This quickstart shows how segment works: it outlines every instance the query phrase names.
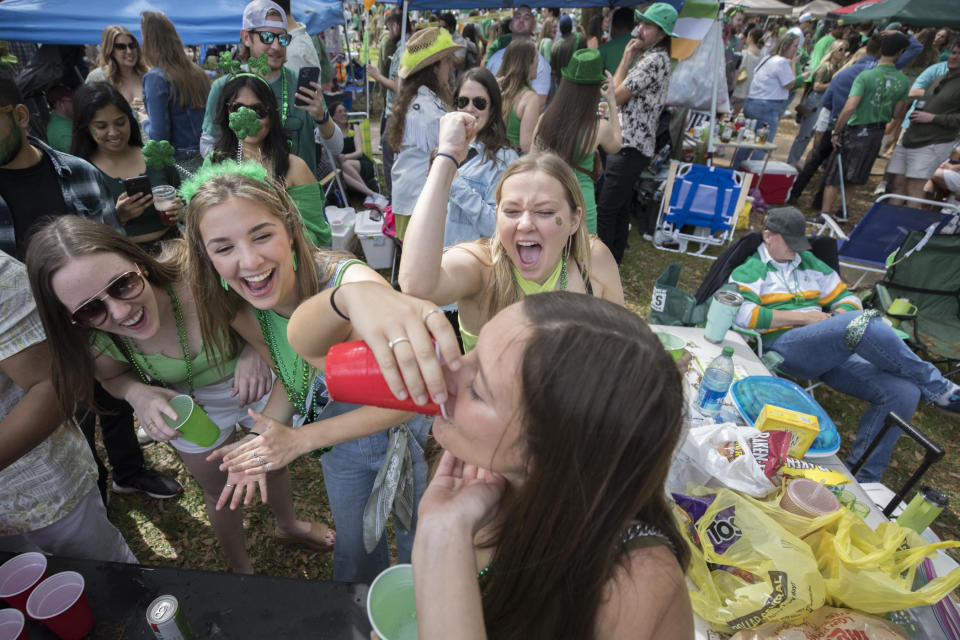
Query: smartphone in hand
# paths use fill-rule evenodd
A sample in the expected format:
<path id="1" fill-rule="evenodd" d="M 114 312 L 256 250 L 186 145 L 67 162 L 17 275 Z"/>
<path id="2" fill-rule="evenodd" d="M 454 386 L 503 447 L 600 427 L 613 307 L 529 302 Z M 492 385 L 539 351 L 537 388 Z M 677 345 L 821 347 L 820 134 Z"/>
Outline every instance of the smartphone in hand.
<path id="1" fill-rule="evenodd" d="M 306 88 L 313 89 L 311 82 L 315 82 L 319 84 L 320 68 L 315 66 L 309 66 L 300 68 L 297 83 L 297 92 L 299 93 L 301 88 Z M 295 107 L 306 107 L 307 105 L 298 97 L 295 101 Z"/>
<path id="2" fill-rule="evenodd" d="M 152 192 L 152 188 L 150 180 L 147 175 L 140 175 L 132 178 L 125 178 L 123 181 L 127 195 L 133 197 L 142 194 L 150 195 Z"/>

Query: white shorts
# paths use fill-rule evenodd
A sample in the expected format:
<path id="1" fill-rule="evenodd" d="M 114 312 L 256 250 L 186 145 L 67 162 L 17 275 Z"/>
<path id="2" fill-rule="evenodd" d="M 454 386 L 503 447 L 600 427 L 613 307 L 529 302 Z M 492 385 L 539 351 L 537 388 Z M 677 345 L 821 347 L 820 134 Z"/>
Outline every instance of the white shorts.
<path id="1" fill-rule="evenodd" d="M 946 186 L 952 193 L 960 195 L 960 172 L 954 170 L 946 169 L 943 173 Z"/>
<path id="2" fill-rule="evenodd" d="M 830 110 L 825 108 L 821 108 L 818 113 L 818 117 L 814 126 L 814 131 L 819 132 L 825 132 L 829 128 L 830 120 Z"/>
<path id="3" fill-rule="evenodd" d="M 196 388 L 194 392 L 195 399 L 204 409 L 210 418 L 220 428 L 220 434 L 216 442 L 211 447 L 203 447 L 182 438 L 175 438 L 168 443 L 179 451 L 186 453 L 203 453 L 219 447 L 239 428 L 251 429 L 255 421 L 246 413 L 249 407 L 260 413 L 266 404 L 269 393 L 259 400 L 243 407 L 238 406 L 236 398 L 233 394 L 233 376 L 220 382 Z M 174 389 L 182 393 L 187 393 L 187 388 L 175 384 Z"/>
<path id="4" fill-rule="evenodd" d="M 955 142 L 939 143 L 911 149 L 904 147 L 902 143 L 897 144 L 886 167 L 886 172 L 896 175 L 904 175 L 910 179 L 926 180 L 930 178 L 941 164 L 948 159 L 956 144 Z"/>

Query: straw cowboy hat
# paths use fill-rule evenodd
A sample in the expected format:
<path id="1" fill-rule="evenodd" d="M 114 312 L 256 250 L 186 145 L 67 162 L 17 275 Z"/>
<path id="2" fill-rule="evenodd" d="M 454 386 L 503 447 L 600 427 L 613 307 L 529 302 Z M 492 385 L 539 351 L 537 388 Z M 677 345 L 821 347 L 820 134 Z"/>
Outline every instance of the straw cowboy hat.
<path id="1" fill-rule="evenodd" d="M 454 43 L 450 34 L 444 29 L 437 27 L 430 27 L 419 31 L 410 37 L 403 52 L 398 73 L 399 77 L 403 79 L 441 60 L 450 53 L 465 47 Z"/>

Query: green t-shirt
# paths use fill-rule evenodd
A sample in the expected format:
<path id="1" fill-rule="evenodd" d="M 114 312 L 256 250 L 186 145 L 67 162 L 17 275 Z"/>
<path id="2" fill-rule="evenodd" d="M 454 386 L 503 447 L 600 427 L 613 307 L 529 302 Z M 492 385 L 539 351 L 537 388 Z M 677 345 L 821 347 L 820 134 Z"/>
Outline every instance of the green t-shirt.
<path id="1" fill-rule="evenodd" d="M 626 46 L 632 38 L 631 33 L 622 34 L 599 46 L 598 50 L 601 56 L 604 70 L 614 74 L 622 58 Z"/>
<path id="2" fill-rule="evenodd" d="M 836 39 L 829 33 L 817 41 L 813 49 L 810 59 L 810 69 L 816 69 L 826 52 Z"/>
<path id="3" fill-rule="evenodd" d="M 849 126 L 856 126 L 889 122 L 892 118 L 895 105 L 907 98 L 910 86 L 908 78 L 891 64 L 884 64 L 861 73 L 855 78 L 849 96 L 860 96 L 861 100 L 854 113 L 848 122 Z"/>
<path id="4" fill-rule="evenodd" d="M 290 141 L 290 151 L 305 161 L 313 174 L 316 175 L 316 157 L 315 124 L 310 114 L 305 110 L 295 106 L 295 98 L 297 82 L 297 75 L 291 70 L 284 67 L 281 74 L 269 84 L 276 98 L 279 108 L 284 109 L 283 91 L 285 78 L 287 91 L 286 110 L 287 117 L 283 128 Z M 209 92 L 203 123 L 203 131 L 217 139 L 220 134 L 219 127 L 214 123 L 223 87 L 229 81 L 229 76 L 222 76 L 214 81 Z"/>
<path id="5" fill-rule="evenodd" d="M 379 53 L 377 66 L 381 74 L 388 77 L 389 73 L 391 60 L 397 50 L 397 41 L 393 39 L 389 32 L 385 32 L 381 37 L 379 45 Z"/>
<path id="6" fill-rule="evenodd" d="M 48 144 L 55 149 L 64 153 L 69 153 L 72 140 L 72 120 L 63 117 L 56 113 L 51 112 L 46 131 L 46 135 Z"/>

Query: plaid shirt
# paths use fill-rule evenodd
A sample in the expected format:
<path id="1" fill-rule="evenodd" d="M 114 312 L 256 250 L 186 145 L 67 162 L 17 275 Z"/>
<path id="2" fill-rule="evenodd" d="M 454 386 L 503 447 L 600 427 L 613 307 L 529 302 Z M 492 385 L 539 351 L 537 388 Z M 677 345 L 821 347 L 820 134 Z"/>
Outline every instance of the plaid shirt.
<path id="1" fill-rule="evenodd" d="M 85 160 L 55 150 L 36 138 L 29 137 L 29 142 L 36 148 L 49 157 L 58 176 L 64 202 L 68 210 L 73 210 L 77 215 L 105 223 L 123 233 L 123 228 L 115 210 L 114 203 L 103 182 L 99 170 Z M 13 216 L 4 198 L 0 194 L 0 250 L 14 256 L 18 254 Z"/>

